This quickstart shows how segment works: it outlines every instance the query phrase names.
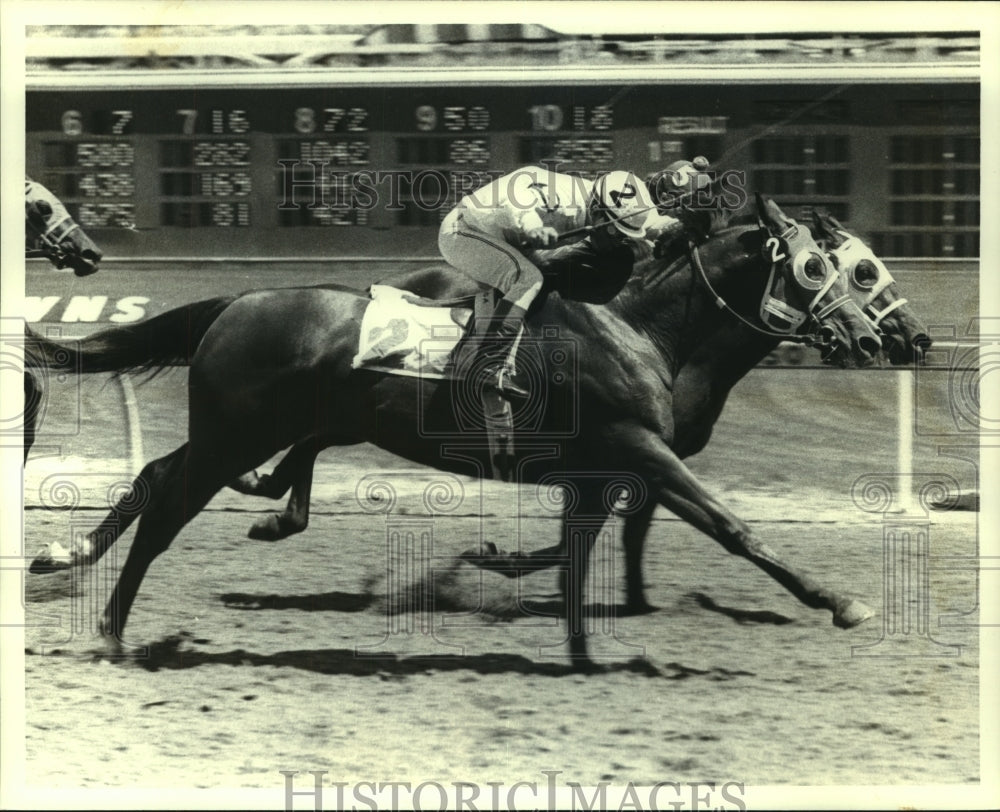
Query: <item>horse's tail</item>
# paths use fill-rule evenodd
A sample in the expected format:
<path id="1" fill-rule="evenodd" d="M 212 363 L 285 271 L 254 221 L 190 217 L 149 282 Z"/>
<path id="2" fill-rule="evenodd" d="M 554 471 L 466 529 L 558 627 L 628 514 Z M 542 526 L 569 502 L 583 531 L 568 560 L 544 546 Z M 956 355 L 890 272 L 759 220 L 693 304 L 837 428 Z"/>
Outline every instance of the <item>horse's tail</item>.
<path id="1" fill-rule="evenodd" d="M 25 366 L 67 370 L 79 373 L 112 372 L 117 373 L 148 373 L 151 378 L 172 365 L 188 365 L 201 340 L 211 325 L 238 296 L 209 299 L 185 305 L 137 323 L 105 329 L 79 340 L 63 343 L 50 340 L 27 328 L 25 347 Z"/>

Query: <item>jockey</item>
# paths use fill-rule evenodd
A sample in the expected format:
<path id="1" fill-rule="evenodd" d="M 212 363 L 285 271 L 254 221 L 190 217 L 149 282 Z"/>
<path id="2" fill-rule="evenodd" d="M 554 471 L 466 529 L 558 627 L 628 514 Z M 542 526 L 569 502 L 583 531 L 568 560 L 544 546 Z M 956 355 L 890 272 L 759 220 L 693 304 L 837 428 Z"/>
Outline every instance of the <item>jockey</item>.
<path id="1" fill-rule="evenodd" d="M 678 234 L 682 227 L 677 219 L 658 213 L 645 185 L 629 171 L 610 172 L 592 181 L 533 166 L 517 170 L 466 196 L 444 219 L 439 234 L 439 249 L 447 262 L 476 281 L 497 288 L 504 294 L 479 350 L 479 359 L 486 358 L 485 373 L 489 382 L 503 395 L 526 397 L 528 392 L 513 382 L 515 345 L 523 327 L 523 319 L 542 288 L 543 276 L 539 266 L 551 259 L 572 260 L 574 268 L 586 264 L 600 269 L 625 256 L 629 274 L 635 258 L 650 255 L 652 241 L 659 243 Z"/>

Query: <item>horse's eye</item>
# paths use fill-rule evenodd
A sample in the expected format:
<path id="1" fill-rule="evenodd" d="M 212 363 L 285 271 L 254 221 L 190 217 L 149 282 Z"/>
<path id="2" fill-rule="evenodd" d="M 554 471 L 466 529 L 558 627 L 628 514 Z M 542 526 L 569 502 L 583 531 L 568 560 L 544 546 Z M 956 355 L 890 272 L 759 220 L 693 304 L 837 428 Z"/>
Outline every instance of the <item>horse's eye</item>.
<path id="1" fill-rule="evenodd" d="M 806 277 L 810 280 L 816 282 L 822 281 L 826 276 L 826 266 L 819 257 L 812 255 L 805 263 L 803 267 Z"/>
<path id="2" fill-rule="evenodd" d="M 852 279 L 854 283 L 858 288 L 869 289 L 873 287 L 877 281 L 880 275 L 876 266 L 870 261 L 865 258 L 859 261 L 854 269 Z"/>
<path id="3" fill-rule="evenodd" d="M 50 204 L 44 200 L 39 200 L 36 205 L 36 208 L 39 215 L 46 219 L 52 215 L 53 210 Z"/>

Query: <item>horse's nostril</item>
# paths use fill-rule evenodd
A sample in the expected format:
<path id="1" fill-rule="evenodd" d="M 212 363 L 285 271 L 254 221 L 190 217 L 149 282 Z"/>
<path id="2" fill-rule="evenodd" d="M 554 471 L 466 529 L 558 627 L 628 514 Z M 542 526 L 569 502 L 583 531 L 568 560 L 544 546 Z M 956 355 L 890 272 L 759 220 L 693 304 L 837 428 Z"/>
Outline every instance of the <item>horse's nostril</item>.
<path id="1" fill-rule="evenodd" d="M 881 348 L 881 344 L 877 338 L 873 336 L 861 336 L 858 341 L 860 349 L 869 356 L 874 357 L 878 353 Z"/>

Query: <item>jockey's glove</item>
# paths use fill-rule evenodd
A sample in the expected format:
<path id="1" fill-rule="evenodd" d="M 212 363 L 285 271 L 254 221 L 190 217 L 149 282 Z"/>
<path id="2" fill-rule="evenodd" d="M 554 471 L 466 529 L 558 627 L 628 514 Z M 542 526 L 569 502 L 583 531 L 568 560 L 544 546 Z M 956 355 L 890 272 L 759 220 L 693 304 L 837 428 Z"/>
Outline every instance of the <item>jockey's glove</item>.
<path id="1" fill-rule="evenodd" d="M 668 215 L 656 214 L 647 221 L 646 234 L 646 239 L 652 243 L 654 256 L 660 257 L 667 246 L 684 232 L 684 226 L 682 222 Z"/>
<path id="2" fill-rule="evenodd" d="M 552 246 L 558 241 L 559 235 L 557 231 L 553 228 L 548 226 L 543 226 L 531 230 L 526 233 L 528 245 L 533 248 L 544 248 Z"/>

